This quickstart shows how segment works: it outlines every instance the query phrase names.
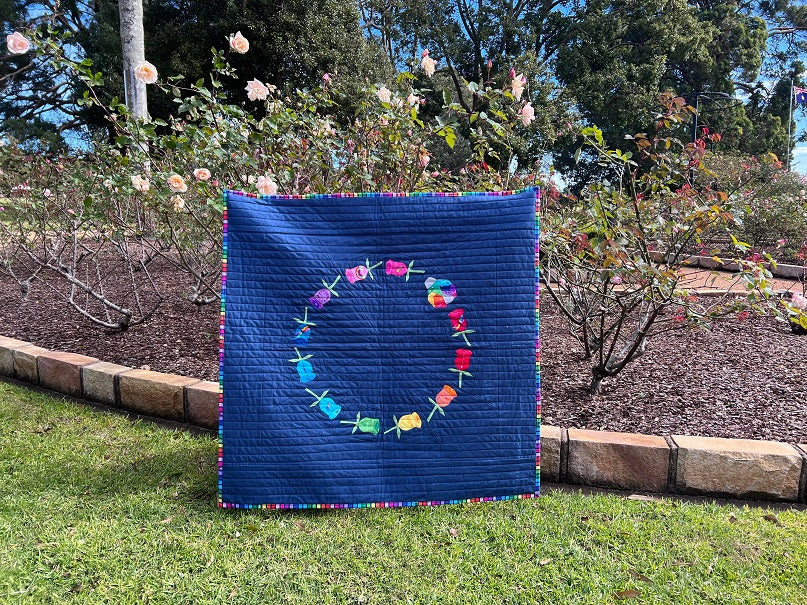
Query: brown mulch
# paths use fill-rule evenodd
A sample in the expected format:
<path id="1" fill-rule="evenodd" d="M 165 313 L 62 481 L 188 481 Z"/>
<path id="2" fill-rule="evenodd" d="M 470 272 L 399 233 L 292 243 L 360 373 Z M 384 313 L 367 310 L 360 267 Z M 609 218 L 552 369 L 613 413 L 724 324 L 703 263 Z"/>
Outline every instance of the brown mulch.
<path id="1" fill-rule="evenodd" d="M 807 443 L 807 336 L 798 336 L 773 319 L 753 317 L 744 322 L 729 320 L 708 331 L 688 329 L 664 334 L 651 341 L 644 356 L 627 368 L 617 378 L 605 379 L 601 395 L 589 396 L 590 368 L 556 308 L 547 300 L 541 303 L 543 421 L 557 426 L 658 434 L 675 434 L 775 440 L 797 443 Z M 183 291 L 179 277 L 164 269 L 160 285 L 170 294 L 149 321 L 122 334 L 110 334 L 91 325 L 40 283 L 34 283 L 25 302 L 12 282 L 0 276 L 0 335 L 21 339 L 47 348 L 75 352 L 126 365 L 217 381 L 219 304 L 198 307 L 180 297 Z"/>

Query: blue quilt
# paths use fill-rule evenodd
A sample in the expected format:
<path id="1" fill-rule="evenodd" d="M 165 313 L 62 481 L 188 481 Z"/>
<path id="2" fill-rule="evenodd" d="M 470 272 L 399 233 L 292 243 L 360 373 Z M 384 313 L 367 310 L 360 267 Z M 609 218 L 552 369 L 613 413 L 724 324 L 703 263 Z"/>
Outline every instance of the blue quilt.
<path id="1" fill-rule="evenodd" d="M 537 189 L 516 192 L 451 194 L 345 194 L 298 196 L 260 196 L 226 191 L 221 335 L 219 503 L 220 507 L 313 508 L 401 506 L 534 497 L 538 492 L 540 397 L 538 340 Z"/>

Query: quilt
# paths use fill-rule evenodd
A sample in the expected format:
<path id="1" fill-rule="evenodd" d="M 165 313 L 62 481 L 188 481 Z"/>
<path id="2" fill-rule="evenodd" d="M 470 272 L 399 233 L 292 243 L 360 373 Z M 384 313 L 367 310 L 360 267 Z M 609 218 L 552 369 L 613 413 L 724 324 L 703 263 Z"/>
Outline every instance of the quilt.
<path id="1" fill-rule="evenodd" d="M 540 365 L 537 251 L 539 239 L 538 189 L 487 193 L 340 194 L 297 196 L 261 196 L 233 191 L 225 191 L 224 240 L 220 350 L 219 506 L 227 508 L 326 508 L 410 506 L 537 497 L 540 463 Z"/>

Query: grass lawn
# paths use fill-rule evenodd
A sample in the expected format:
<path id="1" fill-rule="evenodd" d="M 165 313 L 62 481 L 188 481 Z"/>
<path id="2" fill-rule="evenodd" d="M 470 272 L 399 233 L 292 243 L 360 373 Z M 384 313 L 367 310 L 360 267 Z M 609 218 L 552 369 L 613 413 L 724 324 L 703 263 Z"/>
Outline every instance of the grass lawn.
<path id="1" fill-rule="evenodd" d="M 589 496 L 555 491 L 536 500 L 409 509 L 283 512 L 219 510 L 215 504 L 215 441 L 97 411 L 0 382 L 0 462 L 4 484 L 0 500 L 0 603 L 399 603 L 681 603 L 740 603 L 807 604 L 807 512 L 690 503 L 633 501 L 617 495 Z"/>

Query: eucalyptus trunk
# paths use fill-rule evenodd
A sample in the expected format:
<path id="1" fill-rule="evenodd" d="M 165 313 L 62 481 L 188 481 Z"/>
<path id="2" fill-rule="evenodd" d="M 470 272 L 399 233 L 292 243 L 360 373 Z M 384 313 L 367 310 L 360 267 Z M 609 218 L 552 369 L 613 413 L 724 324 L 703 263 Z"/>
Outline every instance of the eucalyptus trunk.
<path id="1" fill-rule="evenodd" d="M 144 119 L 148 117 L 146 84 L 134 78 L 134 70 L 138 63 L 145 60 L 143 18 L 143 9 L 142 0 L 119 0 L 120 25 L 126 105 L 133 117 Z"/>

